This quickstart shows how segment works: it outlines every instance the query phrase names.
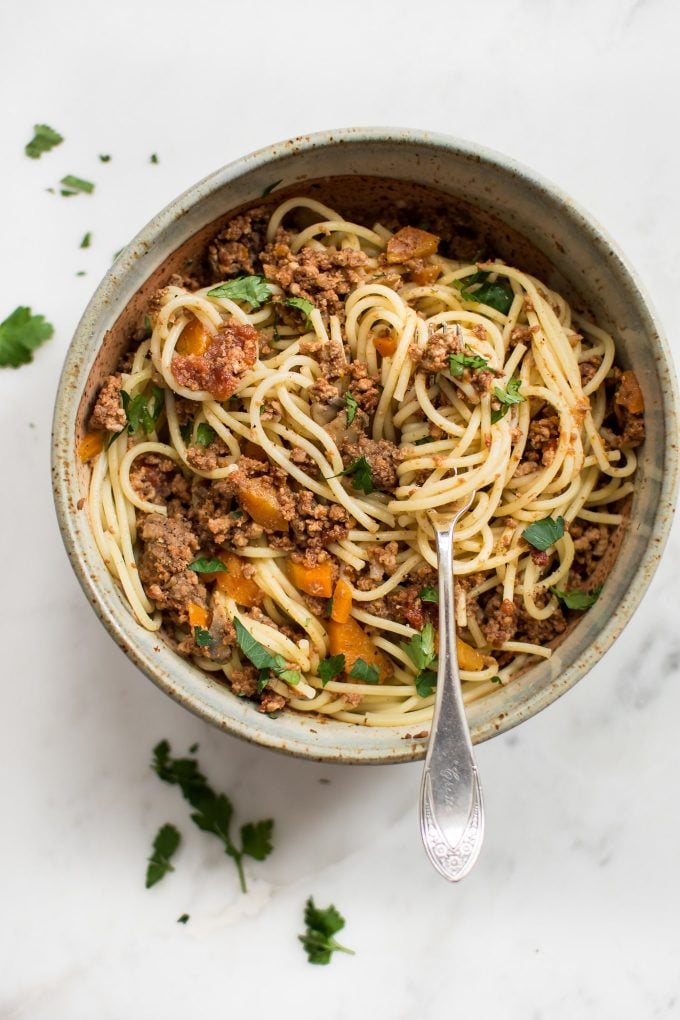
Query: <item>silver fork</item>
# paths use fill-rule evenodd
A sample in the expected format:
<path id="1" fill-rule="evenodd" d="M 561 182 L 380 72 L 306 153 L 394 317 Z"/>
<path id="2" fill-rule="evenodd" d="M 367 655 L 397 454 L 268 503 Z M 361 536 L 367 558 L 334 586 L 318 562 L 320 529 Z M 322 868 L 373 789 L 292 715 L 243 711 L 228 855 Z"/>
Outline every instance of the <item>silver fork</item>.
<path id="1" fill-rule="evenodd" d="M 453 537 L 456 523 L 473 501 L 473 495 L 461 501 L 446 515 L 430 510 L 429 515 L 435 531 L 438 562 L 439 590 L 439 637 L 437 682 L 433 717 L 421 788 L 420 807 L 420 823 L 422 839 L 431 863 L 443 877 L 452 882 L 460 881 L 471 870 L 480 852 L 484 829 L 484 816 L 481 790 L 462 698 L 457 657 L 453 589 Z"/>

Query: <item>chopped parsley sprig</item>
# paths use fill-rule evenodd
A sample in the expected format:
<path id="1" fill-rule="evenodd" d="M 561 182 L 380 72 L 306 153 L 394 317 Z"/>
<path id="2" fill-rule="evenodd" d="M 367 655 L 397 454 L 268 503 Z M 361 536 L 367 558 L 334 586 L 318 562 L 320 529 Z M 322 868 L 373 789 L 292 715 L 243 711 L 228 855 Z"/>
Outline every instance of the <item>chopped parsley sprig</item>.
<path id="1" fill-rule="evenodd" d="M 500 408 L 491 411 L 491 421 L 494 425 L 506 415 L 510 406 L 526 401 L 526 399 L 519 391 L 521 380 L 513 377 L 508 382 L 505 391 L 498 387 L 494 387 L 494 396 L 501 404 Z"/>
<path id="2" fill-rule="evenodd" d="M 551 586 L 550 590 L 568 609 L 584 611 L 592 607 L 598 599 L 603 586 L 601 583 L 590 593 L 579 590 L 563 591 Z"/>
<path id="3" fill-rule="evenodd" d="M 415 680 L 416 689 L 420 697 L 428 697 L 436 685 L 437 677 L 437 656 L 435 646 L 435 631 L 433 625 L 427 622 L 421 632 L 412 636 L 409 642 L 401 642 L 400 646 L 411 659 L 418 670 Z"/>
<path id="4" fill-rule="evenodd" d="M 235 617 L 233 621 L 239 647 L 243 653 L 258 670 L 266 672 L 266 676 L 261 676 L 263 690 L 270 671 L 290 685 L 295 686 L 300 683 L 301 677 L 299 671 L 288 668 L 282 655 L 278 654 L 273 655 L 258 641 L 248 632 L 239 619 Z"/>
<path id="5" fill-rule="evenodd" d="M 369 461 L 363 456 L 357 458 L 346 468 L 333 477 L 351 476 L 351 486 L 367 494 L 373 493 L 375 487 L 373 481 L 372 470 Z"/>
<path id="6" fill-rule="evenodd" d="M 29 307 L 19 306 L 0 325 L 0 367 L 11 367 L 16 368 L 33 361 L 33 352 L 54 334 L 54 327 L 41 315 L 33 315 Z"/>
<path id="7" fill-rule="evenodd" d="M 164 405 L 164 399 L 163 390 L 153 383 L 151 396 L 141 393 L 132 398 L 124 389 L 119 392 L 128 423 L 128 433 L 132 435 L 142 428 L 147 435 L 154 431 Z"/>
<path id="8" fill-rule="evenodd" d="M 561 516 L 555 519 L 548 517 L 530 524 L 522 531 L 522 537 L 537 550 L 545 551 L 563 537 L 565 532 L 565 519 Z"/>
<path id="9" fill-rule="evenodd" d="M 239 877 L 241 890 L 245 893 L 247 889 L 242 859 L 247 856 L 259 861 L 266 859 L 273 849 L 272 841 L 273 821 L 268 819 L 242 825 L 240 829 L 240 847 L 234 842 L 230 831 L 233 818 L 233 805 L 225 793 L 218 794 L 210 787 L 195 758 L 173 758 L 168 740 L 163 740 L 154 748 L 152 767 L 161 780 L 179 787 L 184 797 L 194 810 L 190 818 L 200 830 L 214 834 L 223 843 L 226 855 L 234 860 Z"/>
<path id="10" fill-rule="evenodd" d="M 305 905 L 304 917 L 306 932 L 298 937 L 304 948 L 310 963 L 326 965 L 330 962 L 333 952 L 342 952 L 354 956 L 354 951 L 340 944 L 334 937 L 345 925 L 345 920 L 336 908 L 332 905 L 325 909 L 317 908 L 311 895 Z"/>
<path id="11" fill-rule="evenodd" d="M 227 298 L 236 302 L 241 302 L 247 304 L 253 309 L 257 309 L 271 297 L 272 289 L 264 277 L 260 275 L 242 276 L 225 282 L 210 290 L 207 295 L 208 297 Z"/>
<path id="12" fill-rule="evenodd" d="M 43 154 L 62 143 L 64 139 L 59 133 L 47 125 L 43 124 L 34 125 L 34 136 L 26 145 L 24 150 L 26 155 L 31 158 L 36 159 L 40 158 Z"/>
<path id="13" fill-rule="evenodd" d="M 148 860 L 145 885 L 148 889 L 158 882 L 170 871 L 175 870 L 170 861 L 180 844 L 181 836 L 176 827 L 170 823 L 166 823 L 158 831 L 153 843 L 152 853 Z"/>

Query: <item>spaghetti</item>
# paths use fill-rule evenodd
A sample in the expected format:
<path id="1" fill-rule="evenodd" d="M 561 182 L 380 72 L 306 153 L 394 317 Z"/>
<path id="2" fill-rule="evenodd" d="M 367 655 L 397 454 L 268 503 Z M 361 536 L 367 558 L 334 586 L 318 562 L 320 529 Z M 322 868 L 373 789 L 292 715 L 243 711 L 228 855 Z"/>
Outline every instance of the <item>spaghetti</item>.
<path id="1" fill-rule="evenodd" d="M 421 228 L 367 228 L 308 197 L 285 200 L 270 215 L 255 270 L 193 290 L 174 284 L 163 289 L 150 316 L 151 335 L 140 343 L 108 388 L 118 405 L 92 421 L 112 432 L 110 443 L 93 457 L 88 504 L 95 542 L 141 626 L 163 632 L 179 651 L 270 711 L 285 705 L 355 724 L 411 727 L 431 720 L 436 659 L 436 553 L 429 513 L 475 493 L 455 535 L 456 614 L 464 701 L 486 697 L 515 678 L 537 657 L 546 657 L 571 618 L 594 601 L 605 570 L 602 553 L 623 521 L 622 502 L 633 490 L 637 445 L 642 437 L 642 401 L 634 375 L 616 369 L 614 340 L 536 278 L 498 260 L 462 263 L 438 253 L 438 238 Z M 307 227 L 290 227 L 303 209 Z"/>

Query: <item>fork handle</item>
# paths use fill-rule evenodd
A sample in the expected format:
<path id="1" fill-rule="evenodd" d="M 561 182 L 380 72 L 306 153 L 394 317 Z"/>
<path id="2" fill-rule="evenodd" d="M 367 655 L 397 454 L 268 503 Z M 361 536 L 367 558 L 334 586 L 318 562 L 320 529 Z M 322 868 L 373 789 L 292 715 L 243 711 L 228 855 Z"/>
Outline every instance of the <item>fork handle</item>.
<path id="1" fill-rule="evenodd" d="M 449 881 L 457 881 L 463 878 L 473 866 L 481 848 L 484 826 L 483 802 L 461 691 L 457 658 L 453 593 L 453 536 L 455 520 L 447 529 L 435 529 L 439 574 L 439 638 L 437 683 L 433 718 L 421 788 L 420 807 L 421 834 L 426 851 L 434 867 Z"/>

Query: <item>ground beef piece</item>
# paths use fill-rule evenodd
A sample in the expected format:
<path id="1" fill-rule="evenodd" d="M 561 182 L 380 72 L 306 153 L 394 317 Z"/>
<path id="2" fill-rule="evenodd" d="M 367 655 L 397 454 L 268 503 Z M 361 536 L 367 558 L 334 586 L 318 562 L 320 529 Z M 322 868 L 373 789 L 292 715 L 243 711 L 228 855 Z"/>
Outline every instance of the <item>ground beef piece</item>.
<path id="1" fill-rule="evenodd" d="M 387 491 L 394 489 L 398 482 L 397 465 L 399 461 L 399 450 L 395 444 L 387 440 L 373 441 L 361 434 L 356 442 L 349 441 L 349 437 L 341 441 L 340 449 L 345 467 L 349 467 L 357 460 L 363 457 L 368 461 L 370 468 L 374 488 Z"/>
<path id="2" fill-rule="evenodd" d="M 384 601 L 387 605 L 389 618 L 395 618 L 406 623 L 416 630 L 421 631 L 427 622 L 435 623 L 437 619 L 437 605 L 423 602 L 420 596 L 422 585 L 418 583 L 414 584 L 401 585 L 389 592 Z M 370 611 L 373 612 L 373 603 L 369 603 Z"/>
<path id="3" fill-rule="evenodd" d="M 177 467 L 176 463 L 170 458 L 159 454 L 149 453 L 136 458 L 133 462 L 130 471 L 130 482 L 137 495 L 143 500 L 160 505 L 166 505 L 172 497 L 176 497 L 181 503 L 188 503 L 189 495 L 188 483 Z"/>
<path id="4" fill-rule="evenodd" d="M 286 703 L 286 699 L 281 695 L 269 690 L 265 690 L 262 694 L 258 710 L 263 713 L 271 713 L 279 711 L 285 707 Z"/>
<path id="5" fill-rule="evenodd" d="M 429 336 L 423 349 L 414 344 L 409 347 L 409 355 L 415 366 L 421 371 L 431 374 L 449 370 L 449 356 L 454 353 L 460 353 L 463 348 L 463 344 L 458 330 L 452 329 L 445 326 L 439 328 Z"/>
<path id="6" fill-rule="evenodd" d="M 346 374 L 348 370 L 348 361 L 343 344 L 331 336 L 327 344 L 317 340 L 310 340 L 302 341 L 300 345 L 300 354 L 315 355 L 320 366 L 322 377 L 329 381 L 338 379 Z"/>
<path id="7" fill-rule="evenodd" d="M 262 256 L 263 271 L 267 278 L 277 283 L 289 295 L 307 299 L 324 314 L 344 317 L 344 299 L 350 291 L 364 280 L 367 257 L 363 252 L 350 248 L 338 250 L 330 247 L 319 250 L 305 248 L 294 254 L 289 246 L 290 234 L 280 230 L 273 243 L 267 245 Z"/>
<path id="8" fill-rule="evenodd" d="M 331 403 L 330 401 L 339 399 L 340 393 L 338 387 L 331 383 L 322 375 L 321 375 L 307 392 L 312 400 L 325 404 Z"/>
<path id="9" fill-rule="evenodd" d="M 230 456 L 229 447 L 218 437 L 206 446 L 199 444 L 187 446 L 187 459 L 190 465 L 197 470 L 208 472 L 226 465 Z"/>
<path id="10" fill-rule="evenodd" d="M 519 612 L 518 606 L 513 602 L 502 599 L 502 594 L 494 593 L 487 601 L 485 605 L 478 609 L 477 618 L 484 636 L 492 648 L 497 648 L 505 642 L 513 640 L 518 626 Z"/>
<path id="11" fill-rule="evenodd" d="M 231 317 L 217 331 L 206 351 L 200 355 L 187 355 L 175 354 L 172 359 L 172 372 L 178 383 L 190 390 L 209 392 L 217 401 L 225 400 L 235 392 L 244 373 L 255 364 L 258 356 L 258 342 L 257 331 L 251 326 Z"/>
<path id="12" fill-rule="evenodd" d="M 601 364 L 601 357 L 597 356 L 591 360 L 580 362 L 579 367 L 581 383 L 584 388 L 592 379 L 597 372 Z"/>
<path id="13" fill-rule="evenodd" d="M 390 542 L 370 546 L 366 549 L 369 560 L 369 575 L 375 580 L 382 581 L 385 575 L 390 576 L 395 572 L 398 566 L 397 556 L 399 547 L 397 542 Z"/>
<path id="14" fill-rule="evenodd" d="M 568 622 L 561 608 L 557 608 L 551 616 L 543 620 L 535 619 L 527 614 L 524 608 L 521 604 L 518 609 L 518 621 L 514 640 L 541 645 L 547 645 L 566 630 Z"/>
<path id="15" fill-rule="evenodd" d="M 349 367 L 349 383 L 348 390 L 354 398 L 359 406 L 366 414 L 370 415 L 374 413 L 380 400 L 381 388 L 378 374 L 371 374 L 366 363 L 359 361 L 353 361 Z"/>
<path id="16" fill-rule="evenodd" d="M 313 478 L 320 478 L 320 468 L 316 461 L 304 450 L 298 447 L 294 447 L 290 452 L 290 460 Z"/>
<path id="17" fill-rule="evenodd" d="M 553 462 L 560 436 L 560 420 L 558 416 L 553 414 L 542 414 L 531 421 L 528 432 L 527 442 L 524 453 L 523 460 L 548 466 Z"/>
<path id="18" fill-rule="evenodd" d="M 208 262 L 215 279 L 221 279 L 242 274 L 249 275 L 259 272 L 259 254 L 265 242 L 268 214 L 264 207 L 257 207 L 247 212 L 233 218 L 208 247 Z"/>
<path id="19" fill-rule="evenodd" d="M 513 329 L 510 334 L 509 345 L 509 349 L 514 348 L 517 344 L 522 343 L 527 346 L 531 346 L 534 334 L 539 330 L 538 326 L 527 327 L 525 326 L 518 326 Z"/>
<path id="20" fill-rule="evenodd" d="M 604 579 L 605 557 L 610 547 L 612 538 L 612 530 L 607 524 L 593 524 L 589 522 L 574 521 L 569 527 L 569 533 L 574 543 L 575 554 L 570 573 L 570 583 L 573 578 L 576 587 L 591 590 L 599 581 Z"/>
<path id="21" fill-rule="evenodd" d="M 301 542 L 310 549 L 319 549 L 346 538 L 352 523 L 352 519 L 345 508 L 335 503 L 326 505 L 318 502 L 310 491 L 303 490 L 295 494 L 295 507 L 290 523 L 293 534 L 299 543 Z"/>
<path id="22" fill-rule="evenodd" d="M 283 415 L 283 410 L 278 400 L 271 399 L 264 402 L 260 408 L 260 418 L 262 421 L 279 423 Z"/>
<path id="23" fill-rule="evenodd" d="M 170 518 L 156 513 L 143 516 L 137 533 L 144 547 L 139 560 L 139 575 L 149 598 L 155 602 L 157 608 L 175 613 L 179 622 L 188 622 L 188 604 L 193 603 L 207 609 L 207 591 L 198 574 L 187 567 L 199 551 L 199 541 L 186 521 L 180 518 Z"/>
<path id="24" fill-rule="evenodd" d="M 247 665 L 241 670 L 235 670 L 230 677 L 231 688 L 236 695 L 242 697 L 252 697 L 257 693 L 259 672 L 255 667 Z"/>
<path id="25" fill-rule="evenodd" d="M 117 374 L 108 376 L 101 389 L 98 396 L 90 418 L 90 428 L 97 430 L 104 430 L 119 433 L 126 427 L 127 420 L 120 396 L 121 386 L 121 376 Z"/>
<path id="26" fill-rule="evenodd" d="M 179 425 L 183 426 L 193 422 L 195 416 L 201 405 L 196 401 L 191 400 L 180 396 L 175 396 L 175 410 Z"/>
<path id="27" fill-rule="evenodd" d="M 228 479 L 206 480 L 197 478 L 193 481 L 191 497 L 191 518 L 202 547 L 209 547 L 213 544 L 224 545 L 236 550 L 257 541 L 264 533 L 264 529 L 253 521 L 235 502 L 233 491 Z"/>

